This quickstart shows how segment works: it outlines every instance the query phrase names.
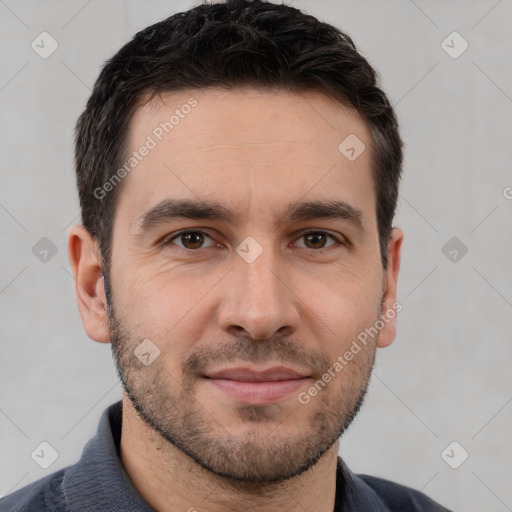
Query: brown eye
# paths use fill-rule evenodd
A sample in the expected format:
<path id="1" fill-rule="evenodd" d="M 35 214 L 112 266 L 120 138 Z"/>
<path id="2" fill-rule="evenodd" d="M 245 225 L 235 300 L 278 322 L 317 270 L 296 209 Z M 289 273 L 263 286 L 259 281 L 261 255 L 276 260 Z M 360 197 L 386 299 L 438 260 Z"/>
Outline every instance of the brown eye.
<path id="1" fill-rule="evenodd" d="M 203 245 L 206 238 L 207 238 L 213 241 L 207 234 L 201 231 L 191 231 L 183 231 L 177 234 L 166 242 L 166 246 L 168 244 L 174 243 L 175 240 L 179 240 L 182 244 L 176 244 L 180 247 L 191 250 L 201 249 Z"/>
<path id="2" fill-rule="evenodd" d="M 300 238 L 301 239 L 305 240 L 305 247 L 311 249 L 322 249 L 341 243 L 333 236 L 323 231 L 312 231 L 307 233 L 302 234 Z M 327 246 L 326 244 L 329 238 L 335 242 Z"/>

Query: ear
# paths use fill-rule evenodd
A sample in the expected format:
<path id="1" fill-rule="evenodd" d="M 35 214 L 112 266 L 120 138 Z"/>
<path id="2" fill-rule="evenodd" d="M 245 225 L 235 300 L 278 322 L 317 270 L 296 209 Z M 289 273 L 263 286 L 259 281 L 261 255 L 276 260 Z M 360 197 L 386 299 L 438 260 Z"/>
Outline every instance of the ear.
<path id="1" fill-rule="evenodd" d="M 68 256 L 75 281 L 75 291 L 79 309 L 85 331 L 90 338 L 98 342 L 105 343 L 110 342 L 110 334 L 108 326 L 107 306 L 104 283 L 101 272 L 102 268 L 97 243 L 83 226 L 77 225 L 70 228 L 68 233 L 67 246 Z"/>
<path id="2" fill-rule="evenodd" d="M 396 334 L 396 319 L 398 312 L 402 309 L 402 305 L 397 303 L 397 283 L 400 265 L 401 248 L 403 240 L 403 231 L 399 228 L 393 228 L 392 232 L 388 245 L 387 267 L 384 276 L 384 289 L 381 314 L 384 325 L 379 334 L 377 346 L 381 348 L 389 346 L 395 338 Z"/>

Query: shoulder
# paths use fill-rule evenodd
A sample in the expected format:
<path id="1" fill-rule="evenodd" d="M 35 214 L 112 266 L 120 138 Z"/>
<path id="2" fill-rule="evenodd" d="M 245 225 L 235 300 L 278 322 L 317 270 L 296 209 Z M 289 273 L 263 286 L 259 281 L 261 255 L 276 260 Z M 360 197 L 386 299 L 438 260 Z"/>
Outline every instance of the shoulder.
<path id="1" fill-rule="evenodd" d="M 398 510 L 405 512 L 450 512 L 448 508 L 443 507 L 421 492 L 406 486 L 384 479 L 359 473 L 356 477 L 361 480 L 372 489 L 382 502 L 392 511 Z"/>
<path id="2" fill-rule="evenodd" d="M 32 483 L 0 499 L 0 510 L 3 512 L 31 512 L 35 511 L 42 512 L 47 511 L 60 512 L 65 510 L 62 490 L 61 485 L 65 473 L 68 468 L 64 468 Z"/>

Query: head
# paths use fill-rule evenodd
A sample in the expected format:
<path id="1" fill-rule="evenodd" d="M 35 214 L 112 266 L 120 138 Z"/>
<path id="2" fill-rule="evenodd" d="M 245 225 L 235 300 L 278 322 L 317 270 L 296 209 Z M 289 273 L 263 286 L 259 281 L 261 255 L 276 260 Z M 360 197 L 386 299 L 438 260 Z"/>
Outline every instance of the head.
<path id="1" fill-rule="evenodd" d="M 308 470 L 330 449 L 348 426 L 363 402 L 377 348 L 389 345 L 395 337 L 396 292 L 402 233 L 392 226 L 402 165 L 402 144 L 394 111 L 377 83 L 377 75 L 346 34 L 291 7 L 246 0 L 238 0 L 212 5 L 201 5 L 142 30 L 104 65 L 76 129 L 76 170 L 83 225 L 71 229 L 67 249 L 77 282 L 77 295 L 85 330 L 93 340 L 110 343 L 127 398 L 142 420 L 166 443 L 176 447 L 204 468 L 231 481 L 276 482 Z M 261 371 L 284 366 L 303 376 L 279 395 L 260 398 L 226 388 L 230 381 L 213 378 L 218 371 L 237 366 Z"/>

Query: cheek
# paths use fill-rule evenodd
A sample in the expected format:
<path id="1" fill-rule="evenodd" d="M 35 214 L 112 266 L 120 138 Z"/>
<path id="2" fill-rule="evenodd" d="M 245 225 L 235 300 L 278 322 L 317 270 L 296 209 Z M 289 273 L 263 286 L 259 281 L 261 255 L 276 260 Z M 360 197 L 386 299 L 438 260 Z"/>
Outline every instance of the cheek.
<path id="1" fill-rule="evenodd" d="M 207 313 L 205 309 L 208 305 L 206 298 L 207 293 L 218 280 L 207 276 L 190 278 L 185 276 L 180 276 L 161 268 L 150 270 L 149 268 L 135 277 L 133 273 L 126 272 L 124 281 L 120 287 L 120 296 L 116 298 L 116 309 L 129 325 L 132 337 L 149 338 L 158 345 L 161 350 L 176 352 L 183 352 L 188 349 L 187 340 L 194 340 L 205 327 L 207 320 Z"/>
<path id="2" fill-rule="evenodd" d="M 333 317 L 337 317 L 342 320 L 363 315 L 370 310 L 372 315 L 375 311 L 375 304 L 380 299 L 382 284 L 382 275 L 375 270 L 376 265 L 346 265 L 335 267 L 329 271 L 306 280 L 303 275 L 297 277 L 299 283 L 302 290 L 302 297 L 306 300 L 312 300 Z"/>
<path id="3" fill-rule="evenodd" d="M 119 294 L 117 304 L 143 322 L 146 318 L 152 321 L 168 314 L 172 316 L 185 298 L 179 280 L 172 275 L 172 270 L 166 265 L 159 265 L 137 261 L 134 265 L 125 264 L 117 279 Z"/>
<path id="4" fill-rule="evenodd" d="M 317 338 L 323 350 L 327 351 L 330 357 L 335 357 L 362 332 L 376 322 L 380 309 L 381 289 L 374 282 L 372 287 L 366 286 L 358 279 L 333 281 L 328 286 L 317 287 L 315 293 L 309 293 L 305 302 L 311 312 L 308 317 L 313 325 L 317 325 Z"/>

